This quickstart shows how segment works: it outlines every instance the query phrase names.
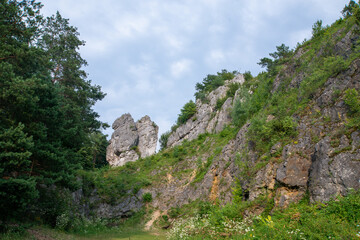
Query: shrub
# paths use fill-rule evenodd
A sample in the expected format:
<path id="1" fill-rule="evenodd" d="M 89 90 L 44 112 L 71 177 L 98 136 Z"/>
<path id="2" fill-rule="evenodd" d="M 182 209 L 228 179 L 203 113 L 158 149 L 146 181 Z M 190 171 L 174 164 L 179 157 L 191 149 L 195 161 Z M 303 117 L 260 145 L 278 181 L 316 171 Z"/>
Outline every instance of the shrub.
<path id="1" fill-rule="evenodd" d="M 171 208 L 168 213 L 170 217 L 171 218 L 175 218 L 179 216 L 181 212 L 181 209 L 178 207 L 171 207 Z"/>
<path id="2" fill-rule="evenodd" d="M 143 194 L 142 198 L 143 202 L 151 202 L 152 200 L 152 194 L 150 193 L 147 193 Z"/>
<path id="3" fill-rule="evenodd" d="M 196 112 L 196 105 L 191 99 L 189 102 L 185 104 L 181 110 L 181 112 L 178 116 L 177 123 L 179 125 L 186 123 L 186 121 L 192 117 Z"/>
<path id="4" fill-rule="evenodd" d="M 233 83 L 229 84 L 229 89 L 228 89 L 226 94 L 226 98 L 233 97 L 235 96 L 236 92 L 240 87 L 240 84 L 238 83 Z"/>
<path id="5" fill-rule="evenodd" d="M 217 101 L 215 107 L 215 111 L 220 110 L 224 103 L 227 99 L 227 97 L 225 97 L 217 99 Z"/>
<path id="6" fill-rule="evenodd" d="M 350 116 L 349 120 L 347 124 L 350 127 L 354 127 L 359 128 L 360 124 L 360 97 L 358 91 L 354 89 L 349 89 L 345 91 L 344 101 L 347 106 L 348 106 L 349 110 L 349 116 Z"/>
<path id="7" fill-rule="evenodd" d="M 246 82 L 251 81 L 249 80 L 253 79 L 253 77 L 250 71 L 245 71 L 243 75 L 244 75 L 244 78 Z"/>
<path id="8" fill-rule="evenodd" d="M 161 135 L 159 140 L 160 144 L 160 150 L 165 149 L 167 146 L 168 139 L 171 133 L 171 131 L 168 131 L 166 132 Z"/>
<path id="9" fill-rule="evenodd" d="M 204 101 L 202 100 L 206 100 L 206 94 L 214 90 L 223 85 L 226 80 L 228 80 L 233 79 L 238 72 L 237 71 L 229 72 L 225 69 L 220 72 L 217 72 L 217 75 L 210 75 L 210 74 L 205 77 L 201 83 L 197 83 L 195 87 L 196 91 L 195 96 L 197 100 L 200 99 L 203 103 Z"/>
<path id="10" fill-rule="evenodd" d="M 312 32 L 313 38 L 315 38 L 321 36 L 324 32 L 324 27 L 322 25 L 322 20 L 318 20 L 313 24 L 312 28 Z"/>

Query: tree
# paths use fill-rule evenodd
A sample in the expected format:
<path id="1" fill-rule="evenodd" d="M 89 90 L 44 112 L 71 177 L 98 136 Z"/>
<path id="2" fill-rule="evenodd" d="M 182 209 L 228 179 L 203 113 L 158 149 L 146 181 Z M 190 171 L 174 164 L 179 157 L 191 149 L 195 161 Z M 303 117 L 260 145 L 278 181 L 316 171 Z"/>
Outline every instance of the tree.
<path id="1" fill-rule="evenodd" d="M 36 95 L 46 88 L 46 68 L 43 63 L 44 59 L 41 50 L 31 46 L 38 33 L 37 29 L 41 22 L 41 18 L 39 15 L 40 4 L 33 1 L 10 1 L 0 0 L 0 6 L 0 114 L 0 225 L 11 219 L 21 216 L 23 218 L 29 207 L 38 196 L 35 179 L 32 175 L 33 159 L 36 147 L 37 138 L 30 133 L 38 131 L 39 121 L 34 118 L 39 112 L 39 105 L 44 104 L 45 98 L 51 102 L 47 96 L 42 97 Z M 36 116 L 41 119 L 42 115 Z"/>
<path id="2" fill-rule="evenodd" d="M 92 159 L 92 165 L 99 163 L 100 155 L 104 156 L 106 138 L 96 134 L 103 125 L 97 118 L 98 114 L 92 110 L 92 106 L 104 96 L 99 87 L 86 80 L 86 73 L 80 68 L 86 64 L 78 52 L 78 47 L 84 43 L 78 39 L 77 29 L 68 25 L 68 21 L 64 19 L 58 14 L 48 19 L 44 22 L 40 14 L 40 3 L 30 0 L 19 1 L 13 0 L 0 0 L 0 150 L 0 222 L 5 222 L 16 216 L 22 218 L 24 213 L 45 200 L 38 194 L 39 186 L 54 185 L 74 189 L 76 185 L 75 171 L 88 164 L 80 150 L 87 146 L 91 149 Z"/>
<path id="3" fill-rule="evenodd" d="M 99 168 L 108 164 L 106 160 L 106 149 L 108 145 L 108 142 L 106 138 L 108 136 L 103 134 L 99 131 L 95 132 L 92 132 L 88 137 L 87 141 L 85 141 L 84 146 L 78 151 L 82 154 L 83 158 L 83 162 L 82 164 L 84 168 L 88 169 L 95 168 Z"/>
<path id="4" fill-rule="evenodd" d="M 195 87 L 196 89 L 196 93 L 194 94 L 196 98 L 201 100 L 204 102 L 206 98 L 206 94 L 214 90 L 223 85 L 224 85 L 225 81 L 228 80 L 233 79 L 238 72 L 239 71 L 234 71 L 230 72 L 224 69 L 220 72 L 216 72 L 218 73 L 215 75 L 209 74 L 205 77 L 201 83 L 197 83 Z"/>
<path id="5" fill-rule="evenodd" d="M 354 11 L 354 10 L 357 5 L 355 1 L 351 0 L 347 6 L 346 4 L 344 8 L 341 12 L 344 18 L 347 18 L 353 15 Z"/>
<path id="6" fill-rule="evenodd" d="M 284 44 L 279 45 L 281 46 L 276 46 L 277 51 L 268 54 L 273 58 L 273 59 L 265 57 L 260 59 L 259 65 L 264 68 L 265 67 L 270 75 L 275 75 L 277 72 L 276 67 L 282 64 L 286 59 L 290 57 L 293 52 L 289 47 Z"/>
<path id="7" fill-rule="evenodd" d="M 171 131 L 168 131 L 166 132 L 161 135 L 159 140 L 160 144 L 160 150 L 162 150 L 166 148 L 167 147 L 168 139 L 171 133 Z"/>
<path id="8" fill-rule="evenodd" d="M 262 68 L 266 67 L 267 71 L 271 71 L 270 70 L 272 67 L 274 63 L 275 62 L 271 59 L 266 57 L 262 58 L 261 58 L 259 63 L 258 63 Z"/>
<path id="9" fill-rule="evenodd" d="M 318 20 L 313 24 L 312 29 L 312 34 L 314 38 L 315 38 L 322 35 L 324 28 L 322 25 L 322 20 Z"/>
<path id="10" fill-rule="evenodd" d="M 82 144 L 88 137 L 91 132 L 95 131 L 104 126 L 101 122 L 97 120 L 98 114 L 92 110 L 92 106 L 99 100 L 103 99 L 105 95 L 97 85 L 92 85 L 90 80 L 86 80 L 87 76 L 86 72 L 81 68 L 88 64 L 81 56 L 78 49 L 86 43 L 79 39 L 79 34 L 76 28 L 69 25 L 69 20 L 63 18 L 58 11 L 55 15 L 47 18 L 42 29 L 42 35 L 37 44 L 45 50 L 51 64 L 51 71 L 52 81 L 60 90 L 63 97 L 63 106 L 65 110 L 65 117 L 67 121 L 67 127 L 66 125 L 68 139 L 67 140 L 68 146 L 72 146 L 80 150 Z"/>
<path id="11" fill-rule="evenodd" d="M 192 117 L 196 112 L 196 105 L 191 99 L 189 102 L 185 104 L 181 110 L 181 112 L 178 116 L 177 123 L 179 125 L 186 123 L 186 121 Z"/>

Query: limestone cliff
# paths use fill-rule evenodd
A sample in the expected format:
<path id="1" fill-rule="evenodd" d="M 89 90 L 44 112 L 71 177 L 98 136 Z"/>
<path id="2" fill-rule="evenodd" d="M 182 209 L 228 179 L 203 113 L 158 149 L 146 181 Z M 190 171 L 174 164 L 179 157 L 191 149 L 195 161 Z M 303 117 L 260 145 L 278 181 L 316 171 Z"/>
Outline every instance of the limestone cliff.
<path id="1" fill-rule="evenodd" d="M 146 157 L 151 155 L 156 152 L 156 148 L 158 136 L 158 126 L 153 122 L 151 120 L 149 116 L 145 116 L 135 123 L 134 120 L 130 114 L 125 114 L 120 117 L 114 121 L 112 127 L 114 131 L 110 140 L 109 145 L 107 148 L 106 158 L 111 166 L 123 166 L 126 162 L 135 161 L 139 159 L 139 157 Z"/>
<path id="2" fill-rule="evenodd" d="M 119 212 L 128 212 L 132 209 L 121 204 L 125 202 L 138 209 L 146 203 L 140 199 L 143 194 L 148 193 L 152 194 L 152 201 L 147 203 L 148 207 L 160 210 L 165 214 L 173 208 L 181 207 L 194 201 L 209 201 L 224 204 L 231 202 L 236 197 L 246 201 L 254 201 L 252 207 L 246 210 L 244 214 L 258 214 L 266 209 L 283 208 L 305 197 L 311 202 L 325 202 L 338 195 L 345 196 L 353 189 L 360 190 L 360 125 L 350 126 L 349 122 L 353 116 L 345 100 L 348 89 L 360 93 L 360 46 L 358 28 L 340 21 L 323 39 L 315 38 L 301 46 L 280 61 L 273 63 L 278 65 L 272 69 L 244 82 L 244 75 L 239 75 L 206 95 L 207 101 L 196 100 L 197 112 L 184 124 L 179 126 L 169 136 L 166 148 L 157 154 L 138 162 L 132 166 L 120 168 L 119 172 L 135 177 L 126 191 L 126 197 L 115 201 L 114 209 Z M 143 157 L 155 152 L 157 129 L 147 116 L 135 123 L 129 114 L 125 114 L 113 123 L 114 132 L 108 148 L 108 161 L 115 165 L 122 165 L 126 155 L 137 159 L 140 152 Z M 234 99 L 243 104 L 243 112 L 248 113 L 241 124 L 227 128 L 235 119 L 230 119 L 230 109 L 236 107 Z M 230 83 L 240 83 L 244 88 L 232 97 L 226 98 Z M 248 109 L 245 101 L 252 101 L 256 102 Z M 220 98 L 224 101 L 220 108 L 217 103 Z M 354 102 L 360 101 L 358 94 Z M 269 202 L 268 207 L 262 201 Z M 286 133 L 290 128 L 291 134 Z"/>

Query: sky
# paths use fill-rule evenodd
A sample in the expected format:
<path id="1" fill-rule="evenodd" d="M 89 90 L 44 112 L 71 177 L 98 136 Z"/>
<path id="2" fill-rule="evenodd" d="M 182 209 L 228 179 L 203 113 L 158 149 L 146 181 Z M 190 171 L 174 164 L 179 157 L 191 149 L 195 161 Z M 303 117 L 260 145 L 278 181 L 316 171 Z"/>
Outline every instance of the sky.
<path id="1" fill-rule="evenodd" d="M 223 69 L 231 71 L 236 70 L 240 72 L 251 71 L 254 76 L 263 70 L 257 63 L 283 43 L 291 48 L 295 47 L 298 42 L 311 38 L 312 25 L 318 20 L 322 20 L 324 25 L 330 24 L 341 17 L 341 10 L 350 0 L 174 0 L 43 0 L 42 14 L 49 17 L 59 11 L 62 17 L 70 19 L 70 24 L 78 28 L 80 39 L 85 41 L 86 45 L 80 49 L 81 55 L 89 64 L 84 68 L 93 84 L 100 85 L 107 96 L 93 107 L 99 113 L 101 121 L 111 124 L 124 113 L 130 113 L 136 121 L 147 114 L 159 127 L 159 135 L 170 129 L 175 122 L 182 106 L 192 98 L 194 101 L 195 84 L 202 81 L 208 74 L 215 74 Z M 111 136 L 113 131 L 111 127 L 103 132 Z"/>

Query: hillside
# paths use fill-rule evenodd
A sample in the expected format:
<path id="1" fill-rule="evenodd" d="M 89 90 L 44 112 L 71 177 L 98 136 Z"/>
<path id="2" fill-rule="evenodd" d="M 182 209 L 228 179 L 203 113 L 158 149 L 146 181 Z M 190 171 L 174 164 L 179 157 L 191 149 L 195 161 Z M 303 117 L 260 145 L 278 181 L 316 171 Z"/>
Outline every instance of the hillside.
<path id="1" fill-rule="evenodd" d="M 144 226 L 148 229 L 166 229 L 169 239 L 358 239 L 360 229 L 360 129 L 360 9 L 356 3 L 344 11 L 344 16 L 329 26 L 325 26 L 319 21 L 313 25 L 313 37 L 299 44 L 293 50 L 283 44 L 267 57 L 261 59 L 259 64 L 267 69 L 256 76 L 252 76 L 250 72 L 240 73 L 223 70 L 215 75 L 209 75 L 196 85 L 196 102 L 191 101 L 185 104 L 175 125 L 160 138 L 162 149 L 157 153 L 140 159 L 136 146 L 130 149 L 136 159 L 118 167 L 105 167 L 98 169 L 76 169 L 76 178 L 72 187 L 53 185 L 41 188 L 50 199 L 46 213 L 39 211 L 41 205 L 31 211 L 35 219 L 45 219 L 57 228 L 68 231 L 86 231 L 93 228 L 103 229 L 118 226 Z M 157 125 L 147 118 L 153 133 L 158 131 Z M 137 132 L 132 142 L 139 142 Z"/>
<path id="2" fill-rule="evenodd" d="M 314 23 L 312 39 L 305 41 L 292 50 L 284 45 L 278 46 L 276 52 L 270 54 L 271 58 L 264 58 L 259 61 L 268 70 L 254 77 L 248 72 L 241 74 L 234 72 L 231 79 L 226 79 L 227 71 L 220 72 L 216 75 L 210 75 L 197 85 L 196 103 L 187 103 L 179 115 L 179 119 L 172 129 L 161 137 L 163 149 L 156 154 L 122 166 L 94 174 L 84 173 L 84 184 L 93 186 L 97 190 L 81 200 L 93 205 L 95 215 L 105 217 L 117 217 L 128 216 L 146 206 L 147 211 L 160 218 L 154 219 L 157 227 L 173 227 L 178 218 L 194 216 L 200 211 L 213 211 L 211 205 L 215 204 L 221 213 L 222 206 L 226 206 L 231 213 L 222 212 L 225 217 L 219 224 L 229 217 L 246 218 L 256 215 L 266 216 L 295 203 L 304 202 L 312 203 L 327 202 L 337 196 L 347 196 L 352 189 L 358 190 L 360 186 L 359 177 L 360 170 L 359 93 L 360 87 L 359 30 L 356 16 L 350 16 L 338 20 L 330 26 L 323 27 L 320 22 Z M 99 200 L 99 195 L 102 203 L 97 207 L 94 198 Z M 190 112 L 190 105 L 196 106 L 196 111 Z"/>

